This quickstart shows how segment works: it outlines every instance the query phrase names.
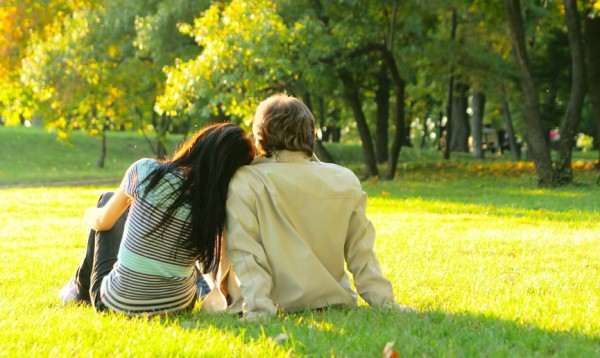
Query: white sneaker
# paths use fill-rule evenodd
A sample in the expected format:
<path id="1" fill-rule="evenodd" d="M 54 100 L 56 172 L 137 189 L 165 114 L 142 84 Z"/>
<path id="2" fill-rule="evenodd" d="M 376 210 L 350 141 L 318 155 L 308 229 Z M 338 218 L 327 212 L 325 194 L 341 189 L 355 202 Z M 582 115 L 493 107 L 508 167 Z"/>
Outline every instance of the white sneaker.
<path id="1" fill-rule="evenodd" d="M 59 294 L 59 299 L 63 300 L 62 301 L 63 306 L 67 305 L 70 302 L 74 302 L 79 300 L 78 297 L 78 289 L 74 279 L 71 279 L 67 285 L 62 288 Z"/>

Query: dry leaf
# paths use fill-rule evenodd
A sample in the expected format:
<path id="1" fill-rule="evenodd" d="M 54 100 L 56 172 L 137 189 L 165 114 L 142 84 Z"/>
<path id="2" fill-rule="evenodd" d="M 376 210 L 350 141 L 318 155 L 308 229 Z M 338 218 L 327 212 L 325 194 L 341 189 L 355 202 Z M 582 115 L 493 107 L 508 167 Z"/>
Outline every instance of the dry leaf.
<path id="1" fill-rule="evenodd" d="M 393 349 L 394 342 L 387 342 L 383 350 L 382 355 L 385 358 L 397 358 L 399 357 L 399 353 Z"/>

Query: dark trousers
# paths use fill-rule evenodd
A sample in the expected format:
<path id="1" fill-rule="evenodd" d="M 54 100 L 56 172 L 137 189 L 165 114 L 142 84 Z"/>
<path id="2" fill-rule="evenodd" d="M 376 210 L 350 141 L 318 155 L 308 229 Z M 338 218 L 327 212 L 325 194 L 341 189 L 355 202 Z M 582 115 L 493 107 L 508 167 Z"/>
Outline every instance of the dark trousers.
<path id="1" fill-rule="evenodd" d="M 75 280 L 78 290 L 78 299 L 91 304 L 99 311 L 103 311 L 107 308 L 101 303 L 100 296 L 100 289 L 103 278 L 109 274 L 117 261 L 120 246 L 129 209 L 127 209 L 117 221 L 113 227 L 107 231 L 96 231 L 92 229 L 89 233 L 85 255 L 81 264 L 75 274 Z M 210 288 L 200 273 L 198 269 L 197 282 L 198 298 L 203 297 L 210 292 Z M 113 192 L 105 192 L 100 198 L 96 207 L 101 207 L 105 205 L 112 196 Z"/>
<path id="2" fill-rule="evenodd" d="M 117 261 L 119 249 L 124 231 L 124 227 L 128 213 L 128 209 L 116 222 L 113 228 L 107 231 L 96 231 L 92 229 L 89 233 L 85 255 L 81 264 L 75 274 L 75 279 L 78 289 L 78 299 L 82 300 L 91 304 L 98 310 L 105 310 L 106 308 L 100 301 L 100 289 L 103 278 L 108 275 Z M 96 207 L 101 207 L 105 205 L 112 196 L 113 192 L 105 192 L 100 198 Z"/>

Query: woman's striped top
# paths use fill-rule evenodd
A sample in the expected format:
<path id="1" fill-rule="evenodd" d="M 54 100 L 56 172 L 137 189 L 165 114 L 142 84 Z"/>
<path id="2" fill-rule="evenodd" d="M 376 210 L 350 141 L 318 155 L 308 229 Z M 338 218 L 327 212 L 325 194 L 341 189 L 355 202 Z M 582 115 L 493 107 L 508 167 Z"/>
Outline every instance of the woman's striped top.
<path id="1" fill-rule="evenodd" d="M 158 314 L 185 308 L 193 304 L 196 296 L 196 272 L 194 268 L 196 259 L 192 252 L 182 246 L 182 240 L 190 235 L 189 216 L 191 207 L 186 204 L 178 209 L 169 225 L 158 226 L 172 200 L 168 195 L 181 184 L 182 177 L 175 173 L 167 174 L 155 188 L 146 194 L 144 180 L 159 163 L 152 159 L 141 159 L 129 167 L 121 185 L 127 195 L 131 197 L 132 201 L 125 227 L 117 262 L 111 272 L 104 278 L 101 288 L 101 302 L 112 310 L 133 315 L 145 313 Z"/>

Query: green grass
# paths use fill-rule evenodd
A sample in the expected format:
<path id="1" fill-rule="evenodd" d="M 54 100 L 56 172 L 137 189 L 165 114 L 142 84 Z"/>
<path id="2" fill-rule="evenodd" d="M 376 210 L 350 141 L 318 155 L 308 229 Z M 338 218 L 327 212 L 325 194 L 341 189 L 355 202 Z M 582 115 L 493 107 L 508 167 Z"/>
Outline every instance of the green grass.
<path id="1" fill-rule="evenodd" d="M 0 355 L 15 356 L 320 356 L 378 357 L 386 342 L 395 342 L 394 348 L 403 356 L 553 356 L 588 357 L 600 355 L 600 219 L 600 187 L 593 184 L 596 173 L 582 166 L 576 169 L 577 184 L 554 190 L 536 189 L 530 164 L 486 161 L 455 160 L 451 162 L 405 162 L 396 181 L 366 181 L 363 186 L 370 196 L 368 213 L 378 232 L 376 248 L 383 272 L 392 281 L 397 301 L 417 308 L 421 312 L 413 314 L 368 308 L 363 301 L 359 309 L 333 309 L 320 312 L 309 311 L 277 316 L 260 323 L 242 322 L 236 316 L 203 314 L 197 310 L 165 318 L 133 319 L 117 314 L 97 314 L 90 307 L 73 305 L 62 307 L 57 297 L 58 291 L 68 281 L 81 258 L 85 244 L 86 228 L 81 219 L 84 209 L 95 203 L 98 195 L 114 185 L 0 189 Z M 282 333 L 289 337 L 281 342 L 275 338 Z"/>
<path id="2" fill-rule="evenodd" d="M 88 136 L 85 132 L 74 131 L 69 139 L 71 144 L 59 142 L 55 133 L 49 133 L 42 128 L 10 127 L 0 126 L 0 185 L 25 184 L 33 184 L 96 179 L 119 179 L 130 164 L 140 158 L 154 156 L 146 140 L 140 135 L 130 132 L 107 132 L 107 152 L 104 169 L 96 166 L 100 153 L 100 138 Z M 176 136 L 170 140 L 172 151 L 180 137 Z"/>

